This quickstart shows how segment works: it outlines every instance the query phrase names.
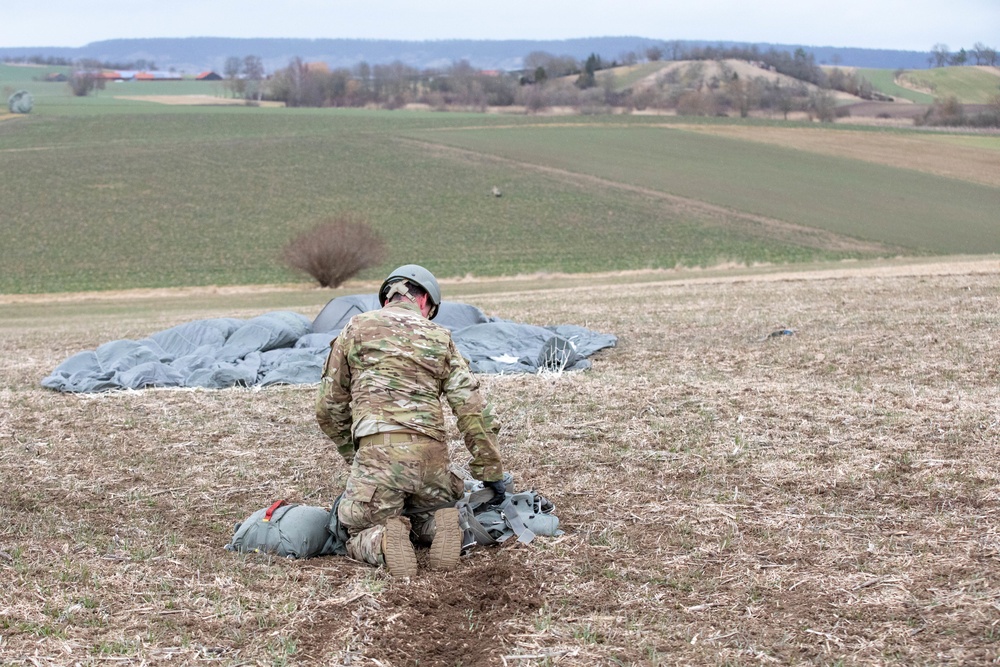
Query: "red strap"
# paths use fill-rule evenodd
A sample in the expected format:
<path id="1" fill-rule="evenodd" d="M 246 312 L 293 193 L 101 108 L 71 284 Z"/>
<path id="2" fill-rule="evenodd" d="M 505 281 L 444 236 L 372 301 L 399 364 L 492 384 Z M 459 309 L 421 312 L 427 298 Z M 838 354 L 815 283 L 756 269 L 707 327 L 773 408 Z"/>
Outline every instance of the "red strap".
<path id="1" fill-rule="evenodd" d="M 263 521 L 267 522 L 271 519 L 273 512 L 277 510 L 280 507 L 287 504 L 286 500 L 282 499 L 273 503 L 267 510 L 264 517 Z"/>

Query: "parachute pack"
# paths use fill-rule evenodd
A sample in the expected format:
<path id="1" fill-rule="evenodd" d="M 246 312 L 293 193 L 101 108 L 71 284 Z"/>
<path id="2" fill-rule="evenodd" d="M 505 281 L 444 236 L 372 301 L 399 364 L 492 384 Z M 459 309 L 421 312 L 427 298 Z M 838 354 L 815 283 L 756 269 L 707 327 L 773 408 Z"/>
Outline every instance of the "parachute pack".
<path id="1" fill-rule="evenodd" d="M 255 512 L 236 526 L 231 540 L 224 548 L 230 551 L 244 553 L 266 553 L 281 557 L 300 558 L 333 555 L 346 555 L 347 530 L 337 520 L 338 496 L 331 509 L 299 504 L 288 504 L 283 499 Z M 496 545 L 513 538 L 527 545 L 537 536 L 557 536 L 562 534 L 553 503 L 533 490 L 514 492 L 513 476 L 505 472 L 504 480 L 508 490 L 502 499 L 496 498 L 492 490 L 475 480 L 465 480 L 465 495 L 456 502 L 463 534 L 463 551 L 474 547 Z M 438 507 L 419 511 L 431 511 Z M 418 513 L 410 509 L 407 513 Z"/>

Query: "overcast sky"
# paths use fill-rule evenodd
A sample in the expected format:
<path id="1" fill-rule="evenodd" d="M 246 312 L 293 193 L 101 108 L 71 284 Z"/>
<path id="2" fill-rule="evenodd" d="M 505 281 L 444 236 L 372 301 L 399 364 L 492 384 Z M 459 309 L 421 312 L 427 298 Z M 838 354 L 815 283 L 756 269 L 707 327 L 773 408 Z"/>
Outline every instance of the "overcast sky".
<path id="1" fill-rule="evenodd" d="M 633 36 L 662 39 L 757 42 L 928 51 L 939 42 L 956 51 L 980 42 L 997 49 L 1000 45 L 1000 0 L 769 0 L 509 0 L 498 2 L 467 0 L 4 0 L 0 13 L 0 46 L 80 46 L 94 41 L 119 38 L 216 36 L 237 37 L 360 38 L 420 40 L 459 39 L 561 39 L 598 36 Z"/>

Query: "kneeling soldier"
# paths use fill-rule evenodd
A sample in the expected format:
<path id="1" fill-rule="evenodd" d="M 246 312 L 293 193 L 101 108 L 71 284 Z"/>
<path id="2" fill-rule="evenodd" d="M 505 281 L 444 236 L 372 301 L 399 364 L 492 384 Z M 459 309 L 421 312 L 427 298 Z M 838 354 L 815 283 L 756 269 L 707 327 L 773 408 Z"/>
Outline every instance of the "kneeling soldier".
<path id="1" fill-rule="evenodd" d="M 430 543 L 429 564 L 433 569 L 454 569 L 460 557 L 462 533 L 454 507 L 419 513 L 410 512 L 456 502 L 464 493 L 464 481 L 450 471 L 442 395 L 456 416 L 465 444 L 472 455 L 471 474 L 502 496 L 505 491 L 492 414 L 480 394 L 478 382 L 454 344 L 449 330 L 432 322 L 441 303 L 440 288 L 432 273 L 417 265 L 407 265 L 393 271 L 379 289 L 380 310 L 355 315 L 333 342 L 324 370 L 316 408 L 318 424 L 352 468 L 343 498 L 338 507 L 338 520 L 349 531 L 348 556 L 375 565 L 385 565 L 393 576 L 413 576 L 418 568 L 410 534 L 420 543 Z"/>

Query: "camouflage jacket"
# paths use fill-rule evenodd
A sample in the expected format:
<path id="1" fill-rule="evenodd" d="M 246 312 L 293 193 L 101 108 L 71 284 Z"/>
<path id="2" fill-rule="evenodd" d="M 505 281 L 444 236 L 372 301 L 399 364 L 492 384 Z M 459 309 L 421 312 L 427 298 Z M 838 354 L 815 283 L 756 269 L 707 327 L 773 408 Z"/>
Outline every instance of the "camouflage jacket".
<path id="1" fill-rule="evenodd" d="M 392 302 L 380 310 L 354 316 L 333 342 L 324 370 L 316 407 L 317 420 L 324 433 L 333 440 L 342 456 L 350 463 L 355 454 L 355 433 L 359 423 L 377 422 L 418 432 L 441 442 L 447 439 L 441 396 L 445 397 L 455 415 L 466 446 L 472 454 L 471 473 L 483 482 L 502 479 L 502 466 L 496 443 L 496 426 L 491 411 L 480 394 L 478 381 L 457 349 L 447 329 L 424 318 L 416 305 L 408 302 Z"/>

